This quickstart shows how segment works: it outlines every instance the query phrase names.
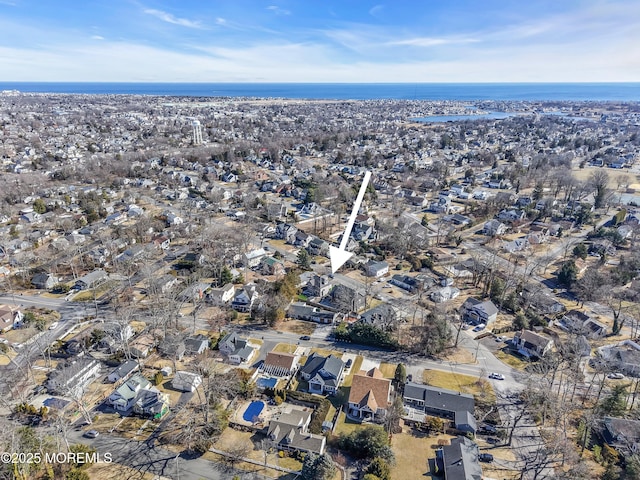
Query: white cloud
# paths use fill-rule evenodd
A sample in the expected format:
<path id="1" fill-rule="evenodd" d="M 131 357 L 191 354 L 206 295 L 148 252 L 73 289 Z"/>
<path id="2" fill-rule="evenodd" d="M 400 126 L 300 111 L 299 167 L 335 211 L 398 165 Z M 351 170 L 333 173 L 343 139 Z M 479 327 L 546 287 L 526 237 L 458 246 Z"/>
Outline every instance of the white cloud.
<path id="1" fill-rule="evenodd" d="M 275 5 L 271 5 L 265 8 L 275 13 L 277 15 L 291 15 L 291 11 L 282 8 Z"/>
<path id="2" fill-rule="evenodd" d="M 93 35 L 92 34 L 91 39 L 96 40 L 104 40 L 106 39 L 102 36 L 98 35 Z"/>
<path id="3" fill-rule="evenodd" d="M 188 19 L 176 17 L 170 13 L 159 10 L 153 9 L 145 9 L 144 12 L 146 14 L 151 15 L 165 22 L 189 28 L 202 29 L 203 25 L 198 21 L 193 21 Z"/>
<path id="4" fill-rule="evenodd" d="M 379 4 L 377 5 L 376 5 L 369 10 L 369 15 L 376 17 L 381 13 L 384 8 L 384 5 L 380 4 Z"/>
<path id="5" fill-rule="evenodd" d="M 475 43 L 479 41 L 478 39 L 459 37 L 460 38 L 452 37 L 449 38 L 445 37 L 440 38 L 434 37 L 416 37 L 403 40 L 388 42 L 387 45 L 394 46 L 405 46 L 426 47 L 430 47 L 442 45 L 463 44 Z"/>

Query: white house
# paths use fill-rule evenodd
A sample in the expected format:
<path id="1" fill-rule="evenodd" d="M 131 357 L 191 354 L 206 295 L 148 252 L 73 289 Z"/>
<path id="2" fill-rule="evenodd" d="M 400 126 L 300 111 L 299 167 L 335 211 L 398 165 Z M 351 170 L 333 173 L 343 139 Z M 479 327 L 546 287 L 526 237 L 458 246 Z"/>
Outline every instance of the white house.
<path id="1" fill-rule="evenodd" d="M 172 381 L 172 387 L 177 390 L 185 392 L 194 392 L 198 386 L 202 383 L 202 378 L 199 374 L 183 371 L 177 371 Z"/>
<path id="2" fill-rule="evenodd" d="M 383 276 L 389 272 L 389 267 L 388 263 L 383 261 L 379 262 L 369 261 L 365 266 L 365 271 L 367 276 L 372 277 L 379 278 Z"/>

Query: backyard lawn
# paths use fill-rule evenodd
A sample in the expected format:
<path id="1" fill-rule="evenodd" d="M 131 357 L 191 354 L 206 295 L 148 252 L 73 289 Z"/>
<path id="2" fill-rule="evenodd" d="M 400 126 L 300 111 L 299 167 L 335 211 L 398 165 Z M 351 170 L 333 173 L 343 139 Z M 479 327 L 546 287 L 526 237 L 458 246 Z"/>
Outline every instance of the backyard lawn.
<path id="1" fill-rule="evenodd" d="M 429 436 L 418 432 L 414 432 L 404 427 L 403 433 L 393 435 L 391 446 L 395 456 L 395 465 L 391 468 L 391 480 L 401 480 L 416 479 L 428 477 L 429 470 L 428 459 L 435 458 L 435 447 L 438 447 L 438 440 L 449 440 L 454 437 L 448 435 L 440 434 L 436 436 Z"/>
<path id="2" fill-rule="evenodd" d="M 380 364 L 379 369 L 381 371 L 385 378 L 392 379 L 394 378 L 396 369 L 397 368 L 397 364 L 385 363 L 384 362 Z"/>

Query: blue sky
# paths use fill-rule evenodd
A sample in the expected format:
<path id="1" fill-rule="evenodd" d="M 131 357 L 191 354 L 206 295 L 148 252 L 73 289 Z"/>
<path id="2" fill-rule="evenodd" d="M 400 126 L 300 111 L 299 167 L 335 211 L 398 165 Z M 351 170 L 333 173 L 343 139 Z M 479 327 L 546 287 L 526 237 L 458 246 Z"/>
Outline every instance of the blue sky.
<path id="1" fill-rule="evenodd" d="M 423 0 L 383 2 L 351 0 L 223 0 L 187 0 L 177 1 L 141 0 L 0 0 L 0 81 L 257 82 L 585 82 L 640 81 L 640 1 L 636 0 L 517 0 Z"/>

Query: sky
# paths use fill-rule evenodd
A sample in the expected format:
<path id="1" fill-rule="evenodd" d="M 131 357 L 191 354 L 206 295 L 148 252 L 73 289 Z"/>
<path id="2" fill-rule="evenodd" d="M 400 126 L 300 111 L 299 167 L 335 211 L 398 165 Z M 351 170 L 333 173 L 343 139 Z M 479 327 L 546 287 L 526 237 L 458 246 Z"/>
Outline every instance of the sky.
<path id="1" fill-rule="evenodd" d="M 323 0 L 0 0 L 0 81 L 69 82 L 333 82 L 357 83 L 448 82 L 464 83 L 493 82 L 640 82 L 640 0 L 395 0 L 391 1 Z"/>

